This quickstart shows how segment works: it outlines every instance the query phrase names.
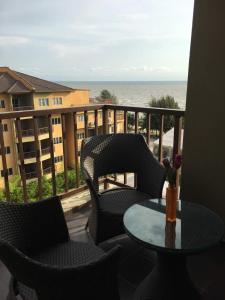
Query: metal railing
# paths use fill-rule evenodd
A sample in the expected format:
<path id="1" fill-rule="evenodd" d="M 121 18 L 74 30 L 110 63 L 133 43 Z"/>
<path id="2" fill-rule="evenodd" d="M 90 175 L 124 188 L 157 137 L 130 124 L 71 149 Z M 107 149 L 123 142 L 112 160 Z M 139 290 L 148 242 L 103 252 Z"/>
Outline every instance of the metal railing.
<path id="1" fill-rule="evenodd" d="M 37 177 L 37 173 L 34 171 L 30 172 L 27 172 L 26 174 L 26 178 L 27 180 L 32 179 Z"/>
<path id="2" fill-rule="evenodd" d="M 15 107 L 13 106 L 12 110 L 15 111 L 20 111 L 29 110 L 33 110 L 34 108 L 34 106 L 19 106 Z"/>
<path id="3" fill-rule="evenodd" d="M 35 150 L 31 151 L 28 151 L 24 152 L 24 158 L 26 159 L 33 158 L 37 155 L 36 154 Z"/>
<path id="4" fill-rule="evenodd" d="M 50 147 L 46 147 L 48 148 L 41 149 L 42 155 L 45 155 L 50 153 Z"/>
<path id="5" fill-rule="evenodd" d="M 34 129 L 24 129 L 26 130 L 21 130 L 22 136 L 23 137 L 35 136 L 34 135 Z M 38 128 L 38 133 L 40 134 L 44 134 L 48 133 L 48 127 L 41 127 L 43 128 Z"/>
<path id="6" fill-rule="evenodd" d="M 164 118 L 167 116 L 172 116 L 174 123 L 173 152 L 172 158 L 176 154 L 180 152 L 181 142 L 181 138 L 182 120 L 185 114 L 183 110 L 135 107 L 129 106 L 98 104 L 100 105 L 90 105 L 75 107 L 13 112 L 4 112 L 0 113 L 0 148 L 5 150 L 5 135 L 3 131 L 2 121 L 7 119 L 15 120 L 19 151 L 18 155 L 20 160 L 20 173 L 24 202 L 28 201 L 26 180 L 37 177 L 38 189 L 38 196 L 40 200 L 43 194 L 42 183 L 42 173 L 46 174 L 47 170 L 49 175 L 51 172 L 52 195 L 56 195 L 57 188 L 56 186 L 55 149 L 53 143 L 54 131 L 53 133 L 52 117 L 61 115 L 62 143 L 63 158 L 62 163 L 64 174 L 64 195 L 68 195 L 78 192 L 86 188 L 81 181 L 79 163 L 80 141 L 78 144 L 77 134 L 81 129 L 84 133 L 84 137 L 88 137 L 89 131 L 88 123 L 92 122 L 92 129 L 95 135 L 108 133 L 110 123 L 114 133 L 121 132 L 127 133 L 130 130 L 128 120 L 128 113 L 132 113 L 134 117 L 134 122 L 132 130 L 135 133 L 139 132 L 139 121 L 144 115 L 146 122 L 146 129 L 144 135 L 149 146 L 152 142 L 151 136 L 154 134 L 151 125 L 152 116 L 157 117 L 158 123 L 158 152 L 157 157 L 160 162 L 163 156 Z M 23 117 L 30 117 L 33 124 L 33 129 L 28 129 L 28 132 L 34 136 L 35 153 L 36 161 L 36 171 L 28 174 L 25 170 L 25 165 L 24 160 L 27 154 L 23 152 L 23 142 L 24 130 L 21 129 L 21 122 Z M 7 168 L 11 167 L 6 159 L 5 151 L 3 151 L 1 159 L 4 172 L 4 179 L 5 193 L 7 200 L 10 200 L 9 183 Z M 41 157 L 43 150 L 50 153 L 50 162 L 51 166 L 42 171 L 41 164 Z M 50 144 L 49 148 L 43 149 L 41 152 L 39 137 L 39 133 L 48 133 L 48 137 Z M 68 175 L 69 169 L 73 169 L 75 173 L 75 188 L 69 191 L 69 184 Z M 38 117 L 46 119 L 48 126 L 43 128 L 38 128 Z M 77 115 L 81 113 L 84 113 L 84 121 L 78 123 Z M 127 174 L 124 174 L 123 184 L 127 185 Z M 117 179 L 115 175 L 114 184 L 120 184 Z M 102 115 L 101 122 L 99 122 L 99 111 Z M 105 179 L 106 184 L 110 179 Z M 111 116 L 109 121 L 109 110 Z M 73 150 L 69 153 L 72 148 Z"/>
<path id="7" fill-rule="evenodd" d="M 43 175 L 50 174 L 52 170 L 52 168 L 50 167 L 43 169 Z"/>

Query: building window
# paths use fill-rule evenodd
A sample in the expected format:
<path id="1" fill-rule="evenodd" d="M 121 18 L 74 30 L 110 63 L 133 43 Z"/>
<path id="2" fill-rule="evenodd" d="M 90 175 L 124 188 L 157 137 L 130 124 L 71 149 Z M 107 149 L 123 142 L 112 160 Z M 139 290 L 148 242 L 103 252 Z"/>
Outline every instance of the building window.
<path id="1" fill-rule="evenodd" d="M 58 144 L 62 143 L 62 137 L 55 137 L 54 139 L 53 137 L 53 142 L 54 144 Z"/>
<path id="2" fill-rule="evenodd" d="M 11 147 L 7 146 L 5 148 L 5 154 L 10 154 L 11 150 L 10 152 L 10 148 Z M 2 155 L 2 152 L 0 148 L 0 155 Z"/>
<path id="3" fill-rule="evenodd" d="M 10 147 L 8 146 L 6 147 L 5 148 L 5 152 L 6 154 L 10 154 Z"/>
<path id="4" fill-rule="evenodd" d="M 0 108 L 5 108 L 5 101 L 4 100 L 0 100 Z"/>
<path id="5" fill-rule="evenodd" d="M 8 174 L 8 176 L 13 175 L 13 169 L 12 168 L 8 168 L 7 170 Z M 1 170 L 1 177 L 4 177 L 4 170 Z"/>
<path id="6" fill-rule="evenodd" d="M 6 124 L 2 124 L 3 132 L 8 131 L 8 125 Z"/>
<path id="7" fill-rule="evenodd" d="M 79 115 L 76 117 L 78 117 L 78 121 L 81 122 L 85 121 L 84 120 L 84 114 Z"/>
<path id="8" fill-rule="evenodd" d="M 59 117 L 55 117 L 57 118 L 52 118 L 52 125 L 62 124 L 61 123 L 61 118 Z"/>
<path id="9" fill-rule="evenodd" d="M 47 98 L 39 98 L 39 106 L 49 106 L 49 99 Z"/>
<path id="10" fill-rule="evenodd" d="M 63 156 L 56 156 L 58 157 L 54 157 L 54 162 L 57 163 L 63 161 Z"/>
<path id="11" fill-rule="evenodd" d="M 58 105 L 62 104 L 62 97 L 54 97 L 53 99 L 53 103 L 54 105 Z"/>
<path id="12" fill-rule="evenodd" d="M 102 116 L 102 111 L 99 111 L 98 114 L 98 115 L 101 120 Z"/>
<path id="13" fill-rule="evenodd" d="M 82 131 L 81 133 L 77 133 L 77 139 L 84 139 L 85 137 L 85 135 Z"/>

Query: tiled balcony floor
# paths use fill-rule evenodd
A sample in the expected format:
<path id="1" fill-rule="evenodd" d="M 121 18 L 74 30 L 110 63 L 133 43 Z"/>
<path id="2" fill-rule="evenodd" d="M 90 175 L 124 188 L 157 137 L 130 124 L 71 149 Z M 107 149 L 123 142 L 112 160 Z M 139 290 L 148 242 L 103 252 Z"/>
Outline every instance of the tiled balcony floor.
<path id="1" fill-rule="evenodd" d="M 188 260 L 188 268 L 194 283 L 201 293 L 203 300 L 225 300 L 225 244 L 221 244 L 221 245 L 201 255 L 192 256 Z M 109 247 L 117 243 L 121 244 L 123 247 L 119 265 L 119 285 L 121 297 L 121 300 L 131 300 L 136 287 L 152 268 L 154 264 L 155 253 L 141 247 L 124 235 L 119 237 L 104 244 L 104 246 Z M 67 215 L 67 222 L 72 240 L 78 240 L 87 241 L 88 237 L 84 229 L 89 209 L 83 208 L 78 213 Z M 9 280 L 9 273 L 0 262 L 0 300 L 6 300 L 8 280 Z"/>

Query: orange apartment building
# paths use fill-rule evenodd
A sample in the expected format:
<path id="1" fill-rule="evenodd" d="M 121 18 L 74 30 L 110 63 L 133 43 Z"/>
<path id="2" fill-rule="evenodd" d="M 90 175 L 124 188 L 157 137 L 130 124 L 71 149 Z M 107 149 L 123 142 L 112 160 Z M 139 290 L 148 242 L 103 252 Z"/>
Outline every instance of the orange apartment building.
<path id="1" fill-rule="evenodd" d="M 12 70 L 7 67 L 0 67 L 0 112 L 48 109 L 85 105 L 89 105 L 89 90 L 81 89 L 75 89 L 41 79 Z M 33 121 L 31 117 L 21 118 L 22 140 L 23 145 L 26 180 L 35 179 L 37 176 L 36 168 L 35 141 L 34 136 Z M 6 156 L 8 169 L 9 179 L 14 175 L 20 174 L 20 162 L 18 154 L 18 140 L 16 130 L 15 121 L 10 119 L 3 122 L 4 138 L 6 150 Z M 40 148 L 41 172 L 48 177 L 51 177 L 51 166 L 49 141 L 48 120 L 44 117 L 37 118 L 38 128 L 38 140 Z M 63 171 L 63 154 L 62 131 L 62 123 L 61 114 L 57 115 L 52 115 L 51 121 L 52 121 L 54 152 L 55 170 L 58 173 Z M 77 126 L 78 130 L 77 135 L 79 148 L 84 135 L 84 113 L 77 113 Z M 68 146 L 68 165 L 74 168 L 74 157 L 72 148 Z M 94 112 L 88 112 L 88 120 L 90 135 L 94 126 Z M 98 111 L 98 119 L 99 133 L 102 133 L 102 111 Z M 0 158 L 0 186 L 4 186 L 2 161 Z M 117 122 L 117 131 L 122 133 L 123 127 L 123 121 L 120 117 Z M 113 115 L 109 113 L 109 133 L 113 132 Z M 66 120 L 66 126 L 70 126 L 71 120 Z M 68 128 L 68 134 L 72 138 L 72 132 Z"/>

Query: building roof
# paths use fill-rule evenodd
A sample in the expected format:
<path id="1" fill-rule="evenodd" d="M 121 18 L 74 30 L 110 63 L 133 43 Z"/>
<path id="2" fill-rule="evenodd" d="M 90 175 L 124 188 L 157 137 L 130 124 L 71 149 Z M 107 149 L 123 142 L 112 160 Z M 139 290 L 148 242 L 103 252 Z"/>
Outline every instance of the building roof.
<path id="1" fill-rule="evenodd" d="M 0 93 L 17 94 L 34 92 L 39 93 L 62 92 L 70 92 L 74 90 L 75 89 L 45 80 L 32 76 L 15 71 L 7 67 L 0 67 Z"/>

